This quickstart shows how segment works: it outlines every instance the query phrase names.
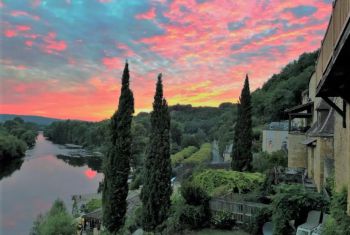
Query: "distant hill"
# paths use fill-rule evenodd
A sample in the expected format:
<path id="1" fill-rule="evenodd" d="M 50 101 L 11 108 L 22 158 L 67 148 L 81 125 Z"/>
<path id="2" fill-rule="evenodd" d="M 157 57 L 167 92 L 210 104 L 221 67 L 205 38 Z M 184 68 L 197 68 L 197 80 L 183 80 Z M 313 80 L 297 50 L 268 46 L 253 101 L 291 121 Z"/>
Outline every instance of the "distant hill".
<path id="1" fill-rule="evenodd" d="M 274 75 L 260 88 L 252 92 L 253 120 L 255 124 L 262 124 L 267 122 L 285 120 L 287 118 L 284 112 L 285 109 L 289 108 L 301 103 L 301 95 L 304 90 L 308 88 L 309 80 L 315 69 L 315 63 L 318 55 L 318 51 L 302 54 L 298 59 L 288 64 L 282 69 L 280 73 Z"/>
<path id="2" fill-rule="evenodd" d="M 0 114 L 0 122 L 3 122 L 7 120 L 11 120 L 16 117 L 20 117 L 21 118 L 26 122 L 32 122 L 41 125 L 49 125 L 53 122 L 56 121 L 60 121 L 60 119 L 45 117 L 39 116 L 25 115 L 7 114 Z"/>

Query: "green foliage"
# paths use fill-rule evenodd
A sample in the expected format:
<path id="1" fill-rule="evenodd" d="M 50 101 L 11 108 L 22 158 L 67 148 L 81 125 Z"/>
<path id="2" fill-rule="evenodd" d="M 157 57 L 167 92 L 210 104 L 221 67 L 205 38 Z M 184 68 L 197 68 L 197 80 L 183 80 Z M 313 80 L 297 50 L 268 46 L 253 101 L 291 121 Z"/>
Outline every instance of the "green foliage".
<path id="1" fill-rule="evenodd" d="M 321 194 L 316 192 L 312 192 L 306 189 L 301 185 L 295 184 L 297 185 L 282 185 L 277 188 L 277 192 L 273 199 L 273 213 L 272 220 L 274 227 L 274 234 L 279 235 L 289 234 L 291 230 L 289 223 L 290 220 L 295 220 L 295 227 L 296 227 L 303 223 L 306 219 L 309 211 L 314 210 L 321 210 L 327 203 Z"/>
<path id="2" fill-rule="evenodd" d="M 252 222 L 250 225 L 250 234 L 255 235 L 259 235 L 263 234 L 262 228 L 265 223 L 271 221 L 272 213 L 273 213 L 272 208 L 268 207 L 264 207 L 264 208 L 259 209 L 255 216 L 254 217 Z"/>
<path id="3" fill-rule="evenodd" d="M 213 215 L 211 219 L 211 222 L 214 227 L 218 229 L 231 230 L 233 226 L 234 226 L 236 222 L 234 218 L 233 220 L 232 214 L 230 212 L 222 211 L 223 212 L 219 212 Z"/>
<path id="4" fill-rule="evenodd" d="M 211 159 L 211 145 L 210 143 L 206 143 L 202 145 L 201 145 L 200 149 L 189 157 L 184 160 L 183 162 L 184 164 L 188 164 L 197 165 L 202 163 L 209 162 Z"/>
<path id="5" fill-rule="evenodd" d="M 130 190 L 134 190 L 139 189 L 139 188 L 142 184 L 143 183 L 142 181 L 142 177 L 143 177 L 141 173 L 137 174 L 136 173 L 135 179 L 134 177 L 130 185 Z"/>
<path id="6" fill-rule="evenodd" d="M 44 134 L 49 139 L 55 143 L 60 144 L 71 143 L 93 148 L 94 147 L 105 145 L 109 142 L 110 138 L 110 131 L 109 127 L 110 125 L 110 120 L 105 120 L 97 123 L 91 122 L 80 121 L 72 120 L 67 120 L 65 121 L 60 121 L 54 122 L 45 128 Z"/>
<path id="7" fill-rule="evenodd" d="M 183 160 L 188 158 L 189 157 L 198 150 L 198 148 L 193 146 L 190 146 L 185 148 L 179 152 L 171 156 L 172 165 L 175 166 L 181 164 Z"/>
<path id="8" fill-rule="evenodd" d="M 33 235 L 54 235 L 58 234 L 63 235 L 71 235 L 76 232 L 76 228 L 72 218 L 67 211 L 64 203 L 60 200 L 56 200 L 48 213 L 43 216 L 39 215 L 34 223 L 30 234 Z"/>
<path id="9" fill-rule="evenodd" d="M 233 191 L 236 192 L 243 193 L 251 191 L 259 187 L 264 181 L 264 175 L 257 173 L 252 173 L 242 172 L 223 170 L 215 170 L 209 169 L 194 175 L 192 181 L 197 185 L 202 188 L 210 195 L 214 194 L 218 188 L 225 194 Z"/>
<path id="10" fill-rule="evenodd" d="M 0 125 L 0 161 L 6 160 L 10 160 L 14 158 L 18 158 L 24 156 L 27 147 L 32 147 L 34 146 L 38 130 L 37 124 L 24 122 L 20 117 L 16 117 L 12 120 L 8 120 L 1 124 Z"/>
<path id="11" fill-rule="evenodd" d="M 157 227 L 164 223 L 167 219 L 171 203 L 170 201 L 170 197 L 172 193 L 171 180 L 172 168 L 171 170 L 170 147 L 170 117 L 167 103 L 163 95 L 163 88 L 161 74 L 158 77 L 156 88 L 156 92 L 154 97 L 153 110 L 151 114 L 151 128 L 149 152 L 145 160 L 144 167 L 144 179 L 141 194 L 141 200 L 143 204 L 142 215 L 142 226 L 145 231 L 149 232 L 153 232 L 157 230 Z"/>
<path id="12" fill-rule="evenodd" d="M 104 173 L 105 177 L 103 182 L 102 195 L 103 217 L 103 222 L 108 231 L 114 233 L 118 231 L 123 225 L 125 221 L 125 216 L 127 209 L 127 203 L 126 199 L 128 194 L 128 176 L 130 169 L 131 148 L 132 142 L 131 126 L 132 120 L 132 115 L 134 111 L 134 101 L 133 94 L 129 87 L 129 74 L 128 63 L 126 63 L 123 74 L 121 92 L 119 100 L 118 110 L 114 114 L 111 119 L 111 145 L 105 160 L 104 167 Z"/>
<path id="13" fill-rule="evenodd" d="M 252 164 L 254 172 L 255 171 L 262 172 L 262 173 L 267 171 L 273 168 L 278 166 L 287 167 L 288 163 L 288 159 L 285 152 L 283 150 L 279 150 L 270 154 L 266 152 L 261 152 L 255 156 L 254 156 Z"/>
<path id="14" fill-rule="evenodd" d="M 0 132 L 0 161 L 7 160 L 11 160 L 11 159 L 20 157 L 25 155 L 24 154 L 26 149 L 26 145 L 25 142 L 12 135 Z"/>
<path id="15" fill-rule="evenodd" d="M 285 119 L 285 115 L 284 110 L 301 103 L 301 92 L 308 88 L 309 79 L 314 71 L 315 63 L 318 55 L 318 51 L 302 54 L 297 61 L 293 61 L 283 68 L 281 72 L 272 76 L 260 89 L 255 90 L 252 94 L 252 101 L 254 117 L 254 122 L 257 124 L 261 124 L 272 121 L 277 121 Z"/>
<path id="16" fill-rule="evenodd" d="M 182 209 L 179 219 L 180 223 L 184 224 L 188 226 L 188 228 L 195 229 L 204 227 L 208 226 L 210 221 L 211 215 L 209 207 L 209 202 L 210 198 L 208 194 L 200 187 L 194 183 L 188 181 L 183 183 L 180 190 L 181 194 L 185 201 L 185 205 Z"/>
<path id="17" fill-rule="evenodd" d="M 330 208 L 330 216 L 328 216 L 326 223 L 322 231 L 322 235 L 350 235 L 350 216 L 348 216 L 346 212 L 347 210 L 347 200 L 348 194 L 346 189 L 345 188 L 340 191 L 341 192 L 335 193 L 333 193 Z"/>
<path id="18" fill-rule="evenodd" d="M 181 186 L 180 191 L 183 198 L 185 199 L 186 203 L 187 204 L 197 206 L 206 204 L 210 199 L 210 198 L 206 192 L 199 186 L 195 184 L 196 183 L 189 181 L 185 181 Z"/>
<path id="19" fill-rule="evenodd" d="M 180 223 L 184 224 L 185 225 L 190 229 L 195 229 L 207 227 L 209 225 L 210 217 L 210 212 L 206 207 L 202 205 L 196 206 L 190 205 L 186 205 L 186 207 L 184 207 L 182 212 L 180 216 Z"/>
<path id="20" fill-rule="evenodd" d="M 232 169 L 238 171 L 251 171 L 252 153 L 253 134 L 252 127 L 252 111 L 251 96 L 250 92 L 248 75 L 247 74 L 244 84 L 239 101 L 238 107 L 237 118 L 235 127 L 234 132 L 233 144 L 232 159 Z"/>
<path id="21" fill-rule="evenodd" d="M 89 213 L 95 211 L 97 209 L 102 207 L 102 200 L 100 199 L 92 199 L 87 203 L 86 204 L 84 210 L 85 213 Z"/>

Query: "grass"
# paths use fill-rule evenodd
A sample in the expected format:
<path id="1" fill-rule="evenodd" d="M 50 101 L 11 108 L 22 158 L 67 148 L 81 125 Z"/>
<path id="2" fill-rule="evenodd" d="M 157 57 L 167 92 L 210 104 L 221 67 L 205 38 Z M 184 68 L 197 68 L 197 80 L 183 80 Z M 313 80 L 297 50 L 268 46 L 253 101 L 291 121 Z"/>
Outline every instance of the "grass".
<path id="1" fill-rule="evenodd" d="M 207 229 L 202 229 L 204 230 L 196 231 L 192 231 L 187 234 L 192 235 L 249 235 L 249 234 L 240 230 L 234 231 L 221 230 Z"/>

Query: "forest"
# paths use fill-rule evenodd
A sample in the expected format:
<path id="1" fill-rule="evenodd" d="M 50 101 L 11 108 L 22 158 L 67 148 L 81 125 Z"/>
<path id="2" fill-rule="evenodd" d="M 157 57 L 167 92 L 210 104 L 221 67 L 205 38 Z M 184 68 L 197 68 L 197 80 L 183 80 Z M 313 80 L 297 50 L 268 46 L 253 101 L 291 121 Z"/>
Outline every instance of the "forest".
<path id="1" fill-rule="evenodd" d="M 0 123 L 0 161 L 5 160 L 10 160 L 14 158 L 18 158 L 23 156 L 26 150 L 34 146 L 37 134 L 39 128 L 37 124 L 28 122 L 24 122 L 22 118 L 16 117 L 14 119 L 5 121 L 4 123 Z"/>

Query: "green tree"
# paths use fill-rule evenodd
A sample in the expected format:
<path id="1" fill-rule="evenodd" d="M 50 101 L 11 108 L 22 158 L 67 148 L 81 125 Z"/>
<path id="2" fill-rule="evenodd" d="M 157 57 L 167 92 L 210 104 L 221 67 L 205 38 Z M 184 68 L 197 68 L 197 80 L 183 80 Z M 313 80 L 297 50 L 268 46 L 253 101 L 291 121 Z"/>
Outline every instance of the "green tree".
<path id="1" fill-rule="evenodd" d="M 253 131 L 252 130 L 252 112 L 251 97 L 249 85 L 249 79 L 247 74 L 246 77 L 239 101 L 237 113 L 237 120 L 235 128 L 233 149 L 232 154 L 232 169 L 240 171 L 247 171 L 251 170 L 252 152 Z"/>
<path id="2" fill-rule="evenodd" d="M 38 216 L 36 221 L 34 221 L 32 229 L 30 233 L 32 235 L 53 235 L 57 234 L 64 235 L 70 235 L 76 232 L 75 226 L 73 222 L 73 218 L 69 214 L 62 200 L 57 199 L 52 206 L 49 212 L 43 216 L 41 215 Z"/>
<path id="3" fill-rule="evenodd" d="M 172 192 L 171 183 L 171 171 L 170 148 L 170 117 L 166 100 L 163 97 L 163 92 L 162 77 L 159 73 L 156 89 L 156 92 L 154 97 L 153 110 L 151 114 L 151 123 L 150 146 L 149 152 L 144 164 L 144 182 L 141 194 L 141 199 L 143 204 L 142 215 L 142 226 L 145 231 L 156 231 L 157 227 L 163 223 L 166 220 L 171 203 L 170 198 Z"/>
<path id="4" fill-rule="evenodd" d="M 104 171 L 103 195 L 102 199 L 103 209 L 103 221 L 106 228 L 113 233 L 117 232 L 123 225 L 125 221 L 125 216 L 127 209 L 127 203 L 126 199 L 128 194 L 128 184 L 127 182 L 130 169 L 130 165 L 132 137 L 131 130 L 132 116 L 134 112 L 134 101 L 133 94 L 129 87 L 129 74 L 128 63 L 126 63 L 123 71 L 121 93 L 119 99 L 118 109 L 111 118 L 111 141 L 112 143 L 105 160 Z"/>

